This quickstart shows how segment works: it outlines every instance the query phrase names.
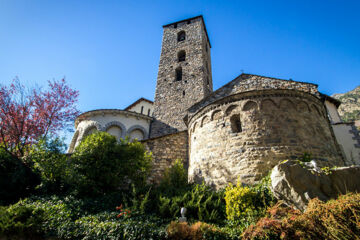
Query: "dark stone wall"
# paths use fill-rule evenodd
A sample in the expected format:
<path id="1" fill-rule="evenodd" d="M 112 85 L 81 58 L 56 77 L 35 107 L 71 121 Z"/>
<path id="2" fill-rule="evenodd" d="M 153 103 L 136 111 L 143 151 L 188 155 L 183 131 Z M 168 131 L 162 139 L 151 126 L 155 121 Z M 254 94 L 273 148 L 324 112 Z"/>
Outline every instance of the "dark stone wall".
<path id="1" fill-rule="evenodd" d="M 188 164 L 188 135 L 187 131 L 182 131 L 175 133 L 166 135 L 142 141 L 145 146 L 147 150 L 151 151 L 153 155 L 153 166 L 152 171 L 150 175 L 149 182 L 155 183 L 160 180 L 164 172 L 164 170 L 172 165 L 176 159 L 182 159 L 186 168 L 187 168 Z"/>

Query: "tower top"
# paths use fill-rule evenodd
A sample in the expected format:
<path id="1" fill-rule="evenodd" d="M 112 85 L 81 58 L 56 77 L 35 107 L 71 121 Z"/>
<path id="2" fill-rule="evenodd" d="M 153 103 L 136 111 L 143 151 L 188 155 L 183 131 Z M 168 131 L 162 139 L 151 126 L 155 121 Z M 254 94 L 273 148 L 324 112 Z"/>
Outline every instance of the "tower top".
<path id="1" fill-rule="evenodd" d="M 177 28 L 177 25 L 181 23 L 186 22 L 188 24 L 190 24 L 192 20 L 199 19 L 201 19 L 201 21 L 203 25 L 205 32 L 209 45 L 210 49 L 211 47 L 211 46 L 209 38 L 205 24 L 205 23 L 204 19 L 202 15 L 200 15 L 190 18 L 186 19 L 171 23 L 164 25 L 163 24 L 163 28 L 169 27 L 172 26 L 175 28 Z"/>

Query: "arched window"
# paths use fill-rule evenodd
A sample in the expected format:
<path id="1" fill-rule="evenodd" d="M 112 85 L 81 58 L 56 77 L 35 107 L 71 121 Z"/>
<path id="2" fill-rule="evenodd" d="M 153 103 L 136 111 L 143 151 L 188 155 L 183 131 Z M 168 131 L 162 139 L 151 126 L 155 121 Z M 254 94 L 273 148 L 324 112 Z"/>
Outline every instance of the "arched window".
<path id="1" fill-rule="evenodd" d="M 242 132 L 242 128 L 240 119 L 240 115 L 238 114 L 234 114 L 236 115 L 232 115 L 230 119 L 231 125 L 231 129 L 233 133 L 237 133 Z"/>
<path id="2" fill-rule="evenodd" d="M 186 54 L 185 50 L 182 50 L 178 52 L 178 62 L 181 62 L 186 60 Z"/>
<path id="3" fill-rule="evenodd" d="M 186 36 L 185 31 L 180 31 L 177 36 L 177 38 L 178 42 L 183 41 L 185 40 Z"/>
<path id="4" fill-rule="evenodd" d="M 183 68 L 179 67 L 175 70 L 176 79 L 175 77 L 176 81 L 181 81 L 182 79 L 182 69 Z"/>

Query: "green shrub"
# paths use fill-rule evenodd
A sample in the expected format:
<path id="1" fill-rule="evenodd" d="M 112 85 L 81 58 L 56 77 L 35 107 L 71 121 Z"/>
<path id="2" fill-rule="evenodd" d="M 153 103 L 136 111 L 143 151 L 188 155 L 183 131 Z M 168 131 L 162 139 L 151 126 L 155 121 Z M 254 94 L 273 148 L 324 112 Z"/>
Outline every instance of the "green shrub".
<path id="1" fill-rule="evenodd" d="M 88 136 L 79 144 L 71 158 L 71 166 L 72 172 L 70 173 L 71 179 L 70 181 L 73 185 L 81 194 L 88 195 L 93 195 L 106 193 L 116 191 L 121 186 L 126 187 L 130 182 L 137 186 L 144 185 L 151 166 L 152 159 L 151 154 L 147 153 L 143 145 L 137 141 L 131 142 L 126 139 L 118 143 L 115 137 L 105 132 L 97 132 Z"/>
<path id="2" fill-rule="evenodd" d="M 24 204 L 21 202 L 9 207 L 0 206 L 0 236 L 6 236 L 10 237 L 16 235 L 20 236 L 27 237 L 42 235 L 41 223 L 44 221 L 45 215 L 43 210 L 38 209 L 34 206 L 29 206 Z"/>
<path id="3" fill-rule="evenodd" d="M 135 214 L 128 218 L 117 218 L 118 213 L 114 211 L 103 211 L 96 214 L 91 214 L 81 209 L 76 209 L 76 205 L 81 204 L 81 200 L 73 199 L 61 199 L 57 197 L 51 197 L 34 200 L 26 199 L 8 207 L 0 207 L 0 237 L 11 237 L 11 239 L 18 237 L 28 239 L 34 236 L 61 239 L 165 239 L 166 233 L 166 224 L 163 220 L 151 215 L 143 215 Z"/>
<path id="4" fill-rule="evenodd" d="M 186 191 L 188 187 L 188 181 L 187 170 L 184 168 L 183 163 L 181 159 L 176 159 L 176 160 L 172 166 L 166 169 L 159 185 L 160 191 L 167 194 L 165 195 L 175 195 L 179 194 L 179 191 Z"/>
<path id="5" fill-rule="evenodd" d="M 169 218 L 176 218 L 180 216 L 180 211 L 181 207 L 186 207 L 187 211 L 186 216 L 190 219 L 192 219 L 209 222 L 218 222 L 223 220 L 225 216 L 225 207 L 224 196 L 223 191 L 215 191 L 208 186 L 204 184 L 195 184 L 190 186 L 191 188 L 186 192 L 178 196 L 171 196 L 169 197 L 162 195 L 159 196 L 159 202 L 158 206 L 159 214 L 164 217 Z"/>
<path id="6" fill-rule="evenodd" d="M 58 138 L 53 139 L 45 139 L 41 140 L 36 144 L 32 146 L 29 154 L 28 159 L 34 163 L 33 167 L 35 172 L 38 173 L 41 179 L 41 184 L 39 188 L 48 193 L 52 192 L 56 193 L 65 192 L 68 188 L 68 181 L 70 168 L 69 167 L 69 157 L 65 154 L 64 154 L 66 146 L 63 141 Z"/>
<path id="7" fill-rule="evenodd" d="M 21 160 L 7 153 L 4 149 L 0 148 L 0 205 L 4 205 L 16 202 L 22 197 L 25 197 L 33 191 L 35 187 L 39 182 L 38 177 L 34 174 L 29 166 L 24 164 Z"/>

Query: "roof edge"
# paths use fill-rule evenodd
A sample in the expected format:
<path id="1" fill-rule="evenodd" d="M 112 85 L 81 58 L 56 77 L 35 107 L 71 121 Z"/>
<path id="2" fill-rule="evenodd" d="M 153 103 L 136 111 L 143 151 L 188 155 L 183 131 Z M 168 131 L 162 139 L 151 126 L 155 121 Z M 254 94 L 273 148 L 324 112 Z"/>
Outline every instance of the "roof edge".
<path id="1" fill-rule="evenodd" d="M 145 101 L 149 103 L 153 104 L 154 102 L 143 97 L 140 98 L 125 108 L 123 109 L 126 110 L 127 110 L 132 107 L 139 103 L 141 101 Z"/>
<path id="2" fill-rule="evenodd" d="M 163 28 L 168 27 L 174 24 L 183 23 L 181 22 L 189 21 L 194 19 L 201 18 L 203 26 L 204 26 L 204 28 L 207 39 L 208 42 L 211 49 L 211 45 L 210 41 L 206 27 L 205 22 L 203 16 L 204 15 L 199 15 L 194 17 L 189 18 L 174 22 L 167 24 L 162 26 Z"/>

